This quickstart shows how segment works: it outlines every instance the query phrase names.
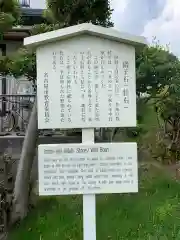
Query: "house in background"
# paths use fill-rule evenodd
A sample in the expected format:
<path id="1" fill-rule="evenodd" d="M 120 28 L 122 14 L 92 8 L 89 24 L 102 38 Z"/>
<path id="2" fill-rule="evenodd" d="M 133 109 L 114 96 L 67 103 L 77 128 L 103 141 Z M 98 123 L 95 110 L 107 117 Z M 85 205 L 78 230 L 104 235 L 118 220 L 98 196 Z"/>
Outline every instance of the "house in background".
<path id="1" fill-rule="evenodd" d="M 22 8 L 22 26 L 15 27 L 10 31 L 5 34 L 3 39 L 0 43 L 0 55 L 7 56 L 12 53 L 17 51 L 19 48 L 23 46 L 23 40 L 24 38 L 29 36 L 31 27 L 35 24 L 39 24 L 45 22 L 44 18 L 42 16 L 43 10 L 41 9 L 34 9 L 30 8 L 30 0 L 19 0 Z M 22 94 L 32 94 L 33 92 L 33 88 L 30 82 L 29 82 L 24 78 L 14 79 L 13 77 L 7 76 L 1 76 L 0 79 L 0 95 L 9 94 L 7 95 Z"/>
<path id="2" fill-rule="evenodd" d="M 17 127 L 21 132 L 25 131 L 29 117 L 30 111 L 25 107 L 23 107 L 24 102 L 30 101 L 34 101 L 34 89 L 31 82 L 30 82 L 24 77 L 16 79 L 11 76 L 0 76 L 0 133 L 17 131 L 16 130 Z M 22 12 L 21 21 L 21 26 L 13 27 L 9 32 L 5 33 L 2 40 L 0 40 L 0 56 L 7 56 L 17 51 L 23 46 L 23 42 L 24 38 L 30 36 L 30 31 L 33 25 L 42 23 L 46 22 L 42 15 L 43 11 L 42 9 L 34 9 L 30 8 L 30 0 L 19 0 L 21 5 Z M 14 122 L 16 119 L 16 125 Z"/>

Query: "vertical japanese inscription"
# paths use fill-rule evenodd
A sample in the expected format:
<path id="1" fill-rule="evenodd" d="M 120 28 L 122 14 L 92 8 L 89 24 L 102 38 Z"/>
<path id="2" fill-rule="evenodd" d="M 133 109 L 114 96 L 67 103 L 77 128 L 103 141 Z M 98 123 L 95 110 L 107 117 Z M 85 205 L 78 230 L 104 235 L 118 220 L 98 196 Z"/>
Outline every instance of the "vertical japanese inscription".
<path id="1" fill-rule="evenodd" d="M 115 68 L 114 72 L 115 88 L 115 96 L 118 96 L 118 99 L 120 99 L 120 84 L 119 69 L 119 57 L 118 55 L 114 55 L 114 64 Z M 120 100 L 117 100 L 115 104 L 115 115 L 116 121 L 120 121 Z"/>
<path id="2" fill-rule="evenodd" d="M 129 90 L 128 86 L 129 80 L 129 63 L 128 61 L 124 61 L 123 63 L 124 77 L 124 81 L 123 96 L 124 104 L 124 108 L 128 108 L 129 106 Z"/>
<path id="3" fill-rule="evenodd" d="M 45 123 L 49 123 L 50 114 L 49 113 L 49 83 L 48 74 L 46 71 L 44 74 L 44 119 Z"/>
<path id="4" fill-rule="evenodd" d="M 90 51 L 88 51 L 87 54 L 87 61 L 88 77 L 88 113 L 89 117 L 88 118 L 88 122 L 92 122 L 92 55 Z"/>
<path id="5" fill-rule="evenodd" d="M 63 51 L 60 51 L 60 122 L 63 123 L 64 123 L 65 119 L 65 85 L 64 72 L 63 68 L 64 60 L 64 55 Z"/>
<path id="6" fill-rule="evenodd" d="M 112 62 L 112 51 L 109 50 L 107 53 L 108 61 L 108 116 L 109 122 L 112 122 L 113 120 L 113 107 L 112 109 L 113 105 L 113 77 Z"/>
<path id="7" fill-rule="evenodd" d="M 94 113 L 95 117 L 95 121 L 100 121 L 100 113 L 99 98 L 99 89 L 100 91 L 99 86 L 99 63 L 98 58 L 96 55 L 94 58 L 94 77 L 95 85 L 94 83 L 95 95 L 95 107 L 94 105 L 95 115 Z"/>
<path id="8" fill-rule="evenodd" d="M 85 97 L 85 83 L 84 72 L 84 68 L 85 64 L 84 63 L 85 59 L 85 55 L 84 52 L 80 52 L 80 79 L 81 95 L 81 102 L 82 100 L 81 104 L 80 109 L 81 107 L 81 120 L 84 122 L 86 122 L 86 112 Z"/>
<path id="9" fill-rule="evenodd" d="M 102 89 L 105 88 L 104 77 L 105 79 L 105 53 L 106 52 L 102 51 L 100 53 L 100 75 L 101 87 Z"/>
<path id="10" fill-rule="evenodd" d="M 60 59 L 59 57 L 60 63 L 61 68 L 64 64 L 64 52 L 62 51 L 60 51 Z"/>
<path id="11" fill-rule="evenodd" d="M 120 84 L 119 69 L 119 56 L 115 55 L 114 58 L 114 64 L 115 68 L 114 73 L 115 87 L 115 95 L 120 95 Z"/>
<path id="12" fill-rule="evenodd" d="M 77 60 L 77 55 L 74 54 L 73 59 L 73 75 L 74 83 L 77 84 L 78 84 L 77 79 L 78 81 L 77 67 L 77 62 L 78 58 Z"/>
<path id="13" fill-rule="evenodd" d="M 57 53 L 54 51 L 52 55 L 52 66 L 54 71 L 56 71 L 57 61 Z"/>
<path id="14" fill-rule="evenodd" d="M 128 86 L 129 80 L 129 62 L 128 61 L 124 61 L 123 63 L 124 77 L 124 86 Z"/>
<path id="15" fill-rule="evenodd" d="M 66 78 L 67 86 L 67 102 L 68 118 L 68 122 L 71 123 L 72 121 L 72 112 L 71 114 L 72 110 L 72 75 L 71 77 L 72 68 L 70 60 L 70 56 L 67 56 L 67 80 Z"/>

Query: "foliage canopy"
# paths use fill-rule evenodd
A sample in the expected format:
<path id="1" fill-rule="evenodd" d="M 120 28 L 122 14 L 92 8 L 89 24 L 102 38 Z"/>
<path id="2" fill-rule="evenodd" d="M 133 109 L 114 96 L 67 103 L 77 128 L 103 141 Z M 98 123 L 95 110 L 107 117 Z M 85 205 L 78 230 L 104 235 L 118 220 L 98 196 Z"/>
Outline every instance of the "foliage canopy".
<path id="1" fill-rule="evenodd" d="M 6 31 L 8 31 L 12 26 L 17 24 L 18 23 L 20 19 L 20 15 L 21 11 L 20 10 L 20 6 L 18 0 L 0 0 L 0 31 L 1 35 Z"/>

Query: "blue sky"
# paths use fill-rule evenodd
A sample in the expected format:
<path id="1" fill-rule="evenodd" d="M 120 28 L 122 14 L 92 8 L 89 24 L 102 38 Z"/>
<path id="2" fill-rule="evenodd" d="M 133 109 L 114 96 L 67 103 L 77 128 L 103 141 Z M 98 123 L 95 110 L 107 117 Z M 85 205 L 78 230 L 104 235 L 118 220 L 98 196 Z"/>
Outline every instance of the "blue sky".
<path id="1" fill-rule="evenodd" d="M 168 44 L 170 48 L 176 55 L 180 56 L 180 0 L 111 0 L 111 4 L 114 9 L 112 17 L 116 29 L 133 34 L 140 35 L 147 37 L 148 41 L 152 42 L 153 37 L 156 37 L 159 42 L 164 45 Z M 45 8 L 45 0 L 31 0 L 31 7 L 36 8 Z"/>

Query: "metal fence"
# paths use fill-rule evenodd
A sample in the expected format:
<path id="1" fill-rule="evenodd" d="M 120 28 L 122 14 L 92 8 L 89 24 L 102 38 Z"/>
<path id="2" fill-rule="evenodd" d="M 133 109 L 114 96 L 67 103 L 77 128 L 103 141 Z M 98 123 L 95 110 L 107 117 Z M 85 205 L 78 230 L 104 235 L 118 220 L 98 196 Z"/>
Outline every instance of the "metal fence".
<path id="1" fill-rule="evenodd" d="M 28 124 L 33 105 L 35 99 L 35 95 L 0 95 L 0 132 L 25 132 Z"/>
<path id="2" fill-rule="evenodd" d="M 29 95 L 27 94 L 22 95 L 18 94 L 13 94 L 9 95 L 9 94 L 4 95 L 0 94 L 0 135 L 2 136 L 16 133 L 18 135 L 22 133 L 23 134 L 23 136 L 26 131 L 29 120 L 36 95 L 34 94 Z M 56 131 L 51 129 L 46 129 L 48 130 L 43 130 L 39 131 L 39 135 L 44 135 L 51 136 L 55 134 L 69 136 L 69 137 L 74 136 L 80 135 L 81 137 L 81 129 L 56 129 Z M 95 134 L 96 132 L 96 136 L 101 137 L 101 129 L 96 129 Z"/>

